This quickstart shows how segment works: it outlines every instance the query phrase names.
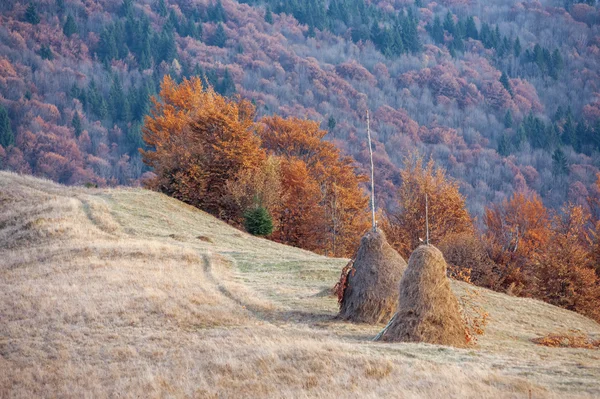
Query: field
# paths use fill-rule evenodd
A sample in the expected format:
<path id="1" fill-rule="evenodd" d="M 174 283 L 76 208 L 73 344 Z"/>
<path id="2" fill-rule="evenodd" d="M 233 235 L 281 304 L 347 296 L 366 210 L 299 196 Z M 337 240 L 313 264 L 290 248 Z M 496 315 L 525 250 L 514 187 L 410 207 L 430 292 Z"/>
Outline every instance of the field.
<path id="1" fill-rule="evenodd" d="M 591 349 L 547 348 L 530 341 L 549 333 L 584 334 L 600 340 L 600 325 L 580 315 L 533 300 L 516 298 L 453 281 L 453 289 L 458 296 L 467 296 L 490 314 L 489 323 L 476 348 L 456 349 L 424 344 L 390 344 L 371 341 L 384 326 L 357 325 L 336 320 L 337 302 L 329 293 L 347 260 L 328 258 L 249 236 L 200 211 L 165 196 L 140 189 L 88 189 L 62 186 L 47 181 L 0 171 L 0 398 L 61 397 L 268 397 L 529 398 L 600 397 L 600 351 Z"/>

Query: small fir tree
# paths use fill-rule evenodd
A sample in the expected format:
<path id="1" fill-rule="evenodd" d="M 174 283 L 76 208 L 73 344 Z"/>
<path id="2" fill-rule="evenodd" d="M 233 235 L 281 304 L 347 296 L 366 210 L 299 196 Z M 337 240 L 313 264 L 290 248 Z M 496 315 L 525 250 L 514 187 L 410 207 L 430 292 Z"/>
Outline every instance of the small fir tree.
<path id="1" fill-rule="evenodd" d="M 25 21 L 31 24 L 35 25 L 40 23 L 40 18 L 37 12 L 37 10 L 34 4 L 30 4 L 27 8 L 25 14 Z"/>
<path id="2" fill-rule="evenodd" d="M 244 213 L 245 223 L 245 227 L 248 232 L 253 235 L 258 236 L 267 236 L 273 232 L 273 223 L 272 218 L 270 214 L 267 209 L 259 205 L 258 207 L 250 209 Z"/>
<path id="3" fill-rule="evenodd" d="M 0 145 L 5 148 L 9 146 L 14 144 L 14 135 L 12 131 L 10 121 L 7 110 L 0 104 Z"/>
<path id="4" fill-rule="evenodd" d="M 72 15 L 70 14 L 69 14 L 63 27 L 63 33 L 68 37 L 78 32 L 78 28 Z"/>

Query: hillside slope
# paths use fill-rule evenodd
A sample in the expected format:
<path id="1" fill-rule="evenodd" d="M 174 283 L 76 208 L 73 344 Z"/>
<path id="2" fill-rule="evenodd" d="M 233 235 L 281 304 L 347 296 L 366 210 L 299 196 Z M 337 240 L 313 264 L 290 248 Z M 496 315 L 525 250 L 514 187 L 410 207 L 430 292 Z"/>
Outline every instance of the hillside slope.
<path id="1" fill-rule="evenodd" d="M 0 172 L 0 397 L 106 397 L 118 395 L 142 397 L 314 397 L 522 397 L 596 397 L 600 395 L 600 351 L 593 350 L 539 347 L 529 339 L 552 332 L 578 331 L 600 338 L 600 325 L 584 317 L 534 300 L 515 298 L 453 282 L 456 294 L 475 289 L 474 300 L 490 312 L 490 322 L 478 348 L 463 350 L 420 344 L 383 344 L 370 341 L 383 326 L 356 325 L 333 320 L 337 307 L 335 299 L 323 294 L 333 285 L 346 260 L 323 257 L 246 235 L 202 212 L 160 194 L 138 189 L 97 190 L 62 186 L 47 181 Z"/>

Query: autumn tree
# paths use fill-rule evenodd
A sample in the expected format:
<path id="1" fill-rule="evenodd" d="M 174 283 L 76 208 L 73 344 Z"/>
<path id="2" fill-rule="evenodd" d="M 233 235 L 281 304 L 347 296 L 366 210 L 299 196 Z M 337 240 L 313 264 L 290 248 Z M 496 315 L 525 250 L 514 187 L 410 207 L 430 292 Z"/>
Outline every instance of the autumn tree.
<path id="1" fill-rule="evenodd" d="M 459 191 L 458 184 L 447 177 L 444 169 L 435 167 L 433 160 L 425 163 L 421 155 L 413 154 L 404 159 L 404 167 L 401 172 L 402 184 L 398 192 L 398 210 L 389 214 L 384 227 L 392 244 L 403 256 L 408 257 L 413 250 L 426 238 L 426 194 L 428 201 L 429 229 L 430 242 L 439 244 L 447 235 L 462 233 L 473 234 L 473 223 L 465 205 L 465 200 Z"/>
<path id="2" fill-rule="evenodd" d="M 552 223 L 552 231 L 543 250 L 535 254 L 533 260 L 533 265 L 536 277 L 536 284 L 534 288 L 534 296 L 555 305 L 584 314 L 596 320 L 600 320 L 600 280 L 594 270 L 593 257 L 590 251 L 591 236 L 589 226 L 589 215 L 582 207 L 569 204 L 562 208 L 562 212 L 554 217 Z"/>
<path id="3" fill-rule="evenodd" d="M 265 159 L 264 151 L 260 147 L 260 141 L 254 130 L 254 106 L 248 101 L 227 99 L 215 93 L 212 89 L 204 90 L 200 78 L 185 79 L 178 85 L 167 75 L 163 80 L 158 98 L 152 98 L 151 115 L 146 117 L 143 129 L 143 138 L 149 150 L 141 150 L 144 162 L 153 167 L 156 177 L 148 183 L 150 187 L 157 189 L 226 220 L 232 220 L 239 216 L 240 210 L 228 195 L 227 182 L 237 176 L 240 171 L 258 168 Z"/>
<path id="4" fill-rule="evenodd" d="M 266 210 L 276 221 L 282 205 L 284 201 L 281 172 L 281 159 L 270 155 L 258 168 L 248 169 L 243 169 L 232 179 L 226 183 L 228 195 L 230 195 L 242 212 L 262 208 Z M 277 229 L 278 225 L 275 223 L 273 228 Z"/>
<path id="5" fill-rule="evenodd" d="M 333 144 L 324 140 L 327 132 L 320 129 L 318 122 L 293 118 L 284 119 L 276 116 L 261 119 L 263 126 L 260 132 L 264 148 L 271 154 L 282 158 L 283 187 L 287 198 L 281 213 L 280 232 L 276 237 L 283 242 L 301 246 L 300 242 L 311 242 L 316 245 L 315 250 L 335 256 L 352 254 L 361 235 L 367 227 L 368 223 L 367 205 L 368 199 L 359 185 L 365 179 L 356 175 L 354 168 L 354 161 L 349 157 L 344 157 Z M 288 226 L 292 219 L 295 226 Z"/>
<path id="6" fill-rule="evenodd" d="M 495 263 L 500 265 L 498 286 L 491 288 L 500 289 L 508 289 L 511 293 L 530 295 L 534 287 L 534 274 L 531 267 L 531 259 L 542 250 L 547 243 L 550 232 L 550 217 L 540 198 L 535 193 L 527 193 L 519 192 L 513 194 L 510 200 L 505 200 L 500 204 L 493 205 L 485 211 L 484 222 L 486 226 L 486 239 L 490 248 L 491 256 Z"/>

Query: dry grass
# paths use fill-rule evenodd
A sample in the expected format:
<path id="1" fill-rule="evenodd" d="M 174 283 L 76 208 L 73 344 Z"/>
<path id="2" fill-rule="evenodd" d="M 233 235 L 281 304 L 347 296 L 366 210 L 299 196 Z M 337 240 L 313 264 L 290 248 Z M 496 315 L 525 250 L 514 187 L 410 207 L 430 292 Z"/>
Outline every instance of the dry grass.
<path id="1" fill-rule="evenodd" d="M 327 258 L 246 235 L 201 212 L 162 195 L 135 189 L 103 190 L 64 187 L 45 181 L 2 172 L 0 176 L 0 398 L 59 397 L 374 397 L 527 398 L 531 390 L 532 398 L 599 397 L 600 354 L 596 349 L 550 348 L 534 344 L 531 339 L 558 331 L 576 330 L 594 339 L 600 338 L 600 326 L 582 316 L 533 300 L 515 298 L 484 290 L 473 299 L 489 313 L 489 323 L 477 349 L 464 350 L 423 344 L 371 342 L 372 337 L 383 327 L 354 324 L 335 320 L 337 299 L 326 294 L 348 260 Z M 473 286 L 454 282 L 452 288 L 458 297 Z"/>

